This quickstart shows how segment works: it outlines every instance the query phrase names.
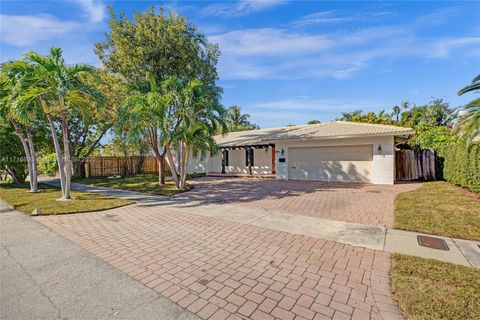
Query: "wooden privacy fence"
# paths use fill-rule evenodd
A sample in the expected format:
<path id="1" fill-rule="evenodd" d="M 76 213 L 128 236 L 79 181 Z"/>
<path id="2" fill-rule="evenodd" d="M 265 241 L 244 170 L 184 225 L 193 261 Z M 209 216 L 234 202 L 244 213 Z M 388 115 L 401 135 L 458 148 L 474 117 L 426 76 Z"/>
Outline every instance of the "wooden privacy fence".
<path id="1" fill-rule="evenodd" d="M 159 168 L 157 160 L 155 156 L 149 156 L 143 157 L 143 161 L 142 163 L 142 157 L 93 157 L 88 159 L 85 163 L 85 178 L 94 177 L 100 177 L 118 175 L 132 175 L 144 173 L 158 173 Z"/>
<path id="2" fill-rule="evenodd" d="M 441 169 L 440 160 L 437 156 L 434 151 L 426 149 L 424 150 L 399 150 L 395 152 L 396 157 L 396 161 L 395 165 L 396 169 L 396 181 L 410 181 L 419 180 L 426 181 L 439 179 L 441 176 Z"/>

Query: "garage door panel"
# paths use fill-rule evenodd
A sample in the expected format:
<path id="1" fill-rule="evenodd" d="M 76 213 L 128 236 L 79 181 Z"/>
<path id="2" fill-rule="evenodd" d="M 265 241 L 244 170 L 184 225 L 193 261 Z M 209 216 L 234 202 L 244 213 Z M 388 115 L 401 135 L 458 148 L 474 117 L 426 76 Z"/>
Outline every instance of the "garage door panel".
<path id="1" fill-rule="evenodd" d="M 294 148 L 289 148 L 289 170 L 291 179 L 319 180 L 336 181 L 356 181 L 371 182 L 372 161 L 373 157 L 372 152 L 372 145 L 363 145 L 361 146 L 344 146 L 322 147 Z"/>

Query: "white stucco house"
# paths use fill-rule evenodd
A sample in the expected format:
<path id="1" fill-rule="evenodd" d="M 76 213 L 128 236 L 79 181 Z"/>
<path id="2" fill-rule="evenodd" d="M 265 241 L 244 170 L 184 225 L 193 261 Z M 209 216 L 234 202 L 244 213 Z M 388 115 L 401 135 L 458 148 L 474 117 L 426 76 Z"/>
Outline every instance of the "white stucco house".
<path id="1" fill-rule="evenodd" d="M 220 150 L 216 155 L 202 159 L 191 159 L 189 166 L 189 172 L 196 172 L 222 174 L 273 175 L 278 179 L 317 180 L 334 181 L 364 182 L 376 184 L 393 184 L 395 180 L 395 143 L 404 140 L 413 133 L 413 129 L 394 126 L 337 121 L 327 123 L 236 132 L 214 137 Z"/>

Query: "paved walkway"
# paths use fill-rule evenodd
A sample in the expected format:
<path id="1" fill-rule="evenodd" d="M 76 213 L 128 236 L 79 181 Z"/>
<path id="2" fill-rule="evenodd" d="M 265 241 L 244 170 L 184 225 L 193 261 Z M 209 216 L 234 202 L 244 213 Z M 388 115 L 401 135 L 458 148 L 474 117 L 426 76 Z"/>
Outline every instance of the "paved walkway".
<path id="1" fill-rule="evenodd" d="M 269 229 L 293 233 L 371 249 L 404 254 L 433 259 L 456 264 L 480 268 L 480 242 L 447 237 L 433 236 L 445 240 L 450 250 L 444 251 L 418 246 L 417 236 L 426 234 L 392 229 L 376 226 L 352 223 L 293 214 L 244 207 L 237 204 L 209 202 L 205 201 L 177 198 L 170 198 L 137 192 L 104 188 L 73 183 L 72 188 L 83 191 L 97 192 L 107 195 L 129 199 L 149 208 L 162 207 L 192 214 L 246 224 Z"/>
<path id="2" fill-rule="evenodd" d="M 191 180 L 190 183 L 196 187 L 192 190 L 175 196 L 175 198 L 189 200 L 199 201 L 204 204 L 215 203 L 226 203 L 241 207 L 297 215 L 369 225 L 388 227 L 393 227 L 394 217 L 394 199 L 399 193 L 419 188 L 420 183 L 408 183 L 392 185 L 378 185 L 359 183 L 316 181 L 281 180 L 246 178 L 204 177 Z"/>
<path id="3" fill-rule="evenodd" d="M 182 212 L 164 207 L 135 204 L 130 206 L 95 213 L 35 217 L 39 221 L 182 307 L 204 319 L 311 319 L 402 319 L 401 313 L 393 303 L 389 285 L 390 253 L 346 245 L 336 242 L 229 221 Z"/>
<path id="4" fill-rule="evenodd" d="M 33 219 L 7 207 L 4 203 L 0 200 L 0 232 L 1 236 L 0 261 L 1 265 L 0 280 L 0 320 L 36 319 L 159 319 L 176 320 L 199 319 L 198 317 L 180 307 L 149 288 L 144 286 L 100 259 L 69 241 Z"/>

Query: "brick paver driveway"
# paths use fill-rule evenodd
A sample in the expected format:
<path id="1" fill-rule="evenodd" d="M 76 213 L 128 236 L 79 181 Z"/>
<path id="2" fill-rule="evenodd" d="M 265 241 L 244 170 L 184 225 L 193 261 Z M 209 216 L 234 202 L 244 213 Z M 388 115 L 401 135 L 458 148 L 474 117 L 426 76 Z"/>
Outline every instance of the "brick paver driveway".
<path id="1" fill-rule="evenodd" d="M 418 188 L 420 184 L 374 185 L 370 184 L 309 181 L 281 181 L 272 179 L 203 177 L 193 180 L 192 184 L 196 187 L 191 191 L 180 195 L 177 197 L 208 202 L 224 202 L 252 208 L 337 220 L 356 223 L 393 227 L 394 217 L 394 200 L 397 194 Z"/>
<path id="2" fill-rule="evenodd" d="M 179 212 L 145 204 L 138 204 L 102 212 L 42 217 L 36 219 L 121 270 L 183 307 L 205 319 L 364 319 L 401 319 L 400 311 L 393 305 L 389 285 L 390 254 L 308 237 Z"/>

